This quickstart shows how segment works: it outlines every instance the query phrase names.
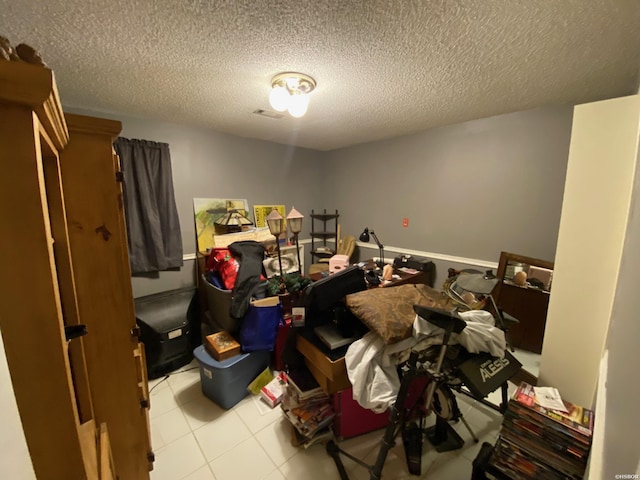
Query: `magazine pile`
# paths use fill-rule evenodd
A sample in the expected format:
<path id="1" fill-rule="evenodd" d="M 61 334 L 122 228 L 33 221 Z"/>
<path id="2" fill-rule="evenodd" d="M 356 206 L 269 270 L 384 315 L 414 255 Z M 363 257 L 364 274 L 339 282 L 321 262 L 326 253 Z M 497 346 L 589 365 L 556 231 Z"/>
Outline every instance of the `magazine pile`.
<path id="1" fill-rule="evenodd" d="M 524 382 L 518 388 L 509 402 L 499 437 L 490 464 L 511 478 L 526 479 L 582 479 L 584 475 L 592 440 L 594 421 L 594 412 L 590 410 L 563 400 L 566 412 L 544 408 L 536 399 L 534 387 Z"/>
<path id="2" fill-rule="evenodd" d="M 281 407 L 285 415 L 293 427 L 292 432 L 292 445 L 307 447 L 323 440 L 334 437 L 331 427 L 335 414 L 328 396 L 322 389 L 307 369 L 301 369 L 287 373 L 287 383 L 281 403 Z"/>

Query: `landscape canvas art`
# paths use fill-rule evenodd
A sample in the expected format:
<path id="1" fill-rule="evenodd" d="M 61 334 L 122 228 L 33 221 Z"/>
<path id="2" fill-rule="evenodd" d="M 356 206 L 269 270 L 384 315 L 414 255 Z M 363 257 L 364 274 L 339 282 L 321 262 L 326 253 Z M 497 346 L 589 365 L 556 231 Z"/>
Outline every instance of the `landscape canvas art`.
<path id="1" fill-rule="evenodd" d="M 248 200 L 244 199 L 229 199 L 207 198 L 193 198 L 195 225 L 198 251 L 202 252 L 206 252 L 215 246 L 215 226 L 214 222 L 228 212 L 235 209 L 245 216 L 249 216 Z"/>

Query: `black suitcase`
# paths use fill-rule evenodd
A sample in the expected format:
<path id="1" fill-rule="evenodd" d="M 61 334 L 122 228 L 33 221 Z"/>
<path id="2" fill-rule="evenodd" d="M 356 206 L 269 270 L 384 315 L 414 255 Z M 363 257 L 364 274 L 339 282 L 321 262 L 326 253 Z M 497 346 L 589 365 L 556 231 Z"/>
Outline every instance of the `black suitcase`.
<path id="1" fill-rule="evenodd" d="M 140 339 L 144 345 L 146 355 L 148 379 L 157 378 L 190 362 L 193 357 L 193 350 L 195 346 L 194 332 L 199 335 L 199 331 L 196 327 L 197 323 L 197 297 L 195 288 L 190 288 L 164 292 L 135 299 L 136 322 L 141 331 Z"/>

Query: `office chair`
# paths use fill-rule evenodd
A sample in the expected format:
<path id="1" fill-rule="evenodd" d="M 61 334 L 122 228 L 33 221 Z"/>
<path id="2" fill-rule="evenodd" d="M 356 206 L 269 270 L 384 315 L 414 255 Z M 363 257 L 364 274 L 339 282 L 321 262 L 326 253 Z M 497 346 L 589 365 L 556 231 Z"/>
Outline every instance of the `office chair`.
<path id="1" fill-rule="evenodd" d="M 510 326 L 519 323 L 519 320 L 502 310 L 496 303 L 492 293 L 499 281 L 498 277 L 493 276 L 489 270 L 485 275 L 475 270 L 462 271 L 458 272 L 450 270 L 449 273 L 453 277 L 447 283 L 447 287 L 444 289 L 445 293 L 457 303 L 467 304 L 464 295 L 468 292 L 473 294 L 473 298 L 477 301 L 475 307 L 482 308 L 484 307 L 493 314 L 496 321 L 496 326 L 504 331 L 508 349 L 514 353 L 514 348 L 510 343 L 508 334 Z M 480 296 L 480 300 L 475 299 L 475 295 Z M 491 302 L 487 307 L 486 303 L 487 299 Z M 474 304 L 469 306 L 474 309 Z M 477 306 L 482 303 L 481 307 Z"/>
<path id="2" fill-rule="evenodd" d="M 353 254 L 355 250 L 356 244 L 356 239 L 353 235 L 348 235 L 339 240 L 337 248 L 335 254 L 345 255 L 350 258 Z M 318 263 L 312 264 L 309 269 L 309 274 L 316 273 L 329 270 L 329 262 L 330 258 L 323 258 L 318 260 Z"/>

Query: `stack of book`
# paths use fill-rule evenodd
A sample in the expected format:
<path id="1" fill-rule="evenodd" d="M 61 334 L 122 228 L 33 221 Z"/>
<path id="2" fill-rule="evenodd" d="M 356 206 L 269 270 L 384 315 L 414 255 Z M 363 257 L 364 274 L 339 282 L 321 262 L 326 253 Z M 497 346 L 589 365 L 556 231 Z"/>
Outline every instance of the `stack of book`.
<path id="1" fill-rule="evenodd" d="M 297 446 L 303 445 L 307 447 L 321 439 L 332 436 L 331 426 L 335 414 L 329 396 L 322 389 L 307 369 L 300 369 L 286 373 L 287 385 L 282 398 L 281 407 L 285 415 L 293 427 L 292 432 L 292 443 Z"/>
<path id="2" fill-rule="evenodd" d="M 500 435 L 490 462 L 495 467 L 510 478 L 519 479 L 582 479 L 584 475 L 593 434 L 594 412 L 590 410 L 563 400 L 567 412 L 545 408 L 536 401 L 534 389 L 531 385 L 523 382 L 509 401 Z"/>

